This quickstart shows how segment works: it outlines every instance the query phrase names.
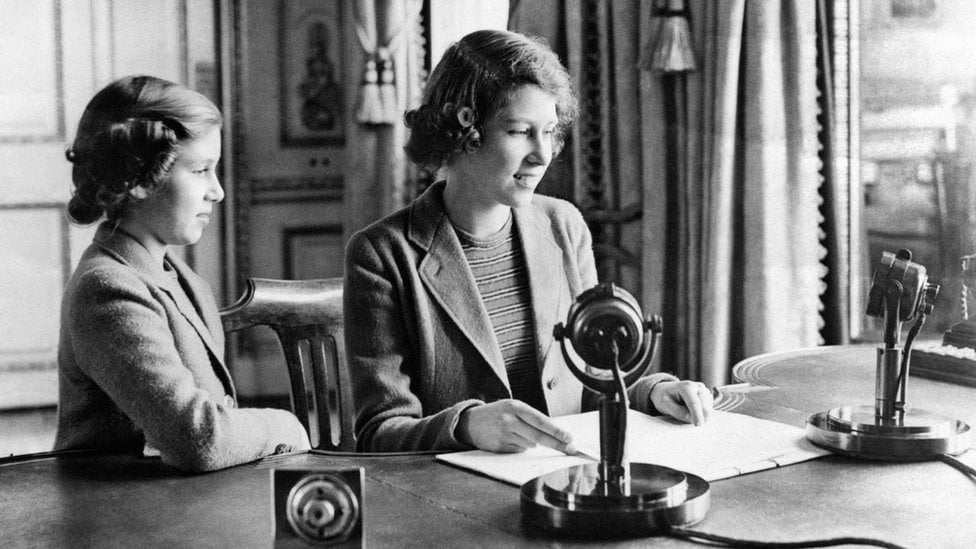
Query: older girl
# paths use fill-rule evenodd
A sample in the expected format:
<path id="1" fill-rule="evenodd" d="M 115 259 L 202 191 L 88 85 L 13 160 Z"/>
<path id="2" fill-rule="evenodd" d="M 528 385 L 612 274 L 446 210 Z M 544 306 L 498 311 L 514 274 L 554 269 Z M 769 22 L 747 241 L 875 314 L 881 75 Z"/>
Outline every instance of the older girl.
<path id="1" fill-rule="evenodd" d="M 564 320 L 575 297 L 597 283 L 590 233 L 579 211 L 567 202 L 533 193 L 561 145 L 563 133 L 576 116 L 577 104 L 566 73 L 555 54 L 540 42 L 509 31 L 477 31 L 450 46 L 430 76 L 423 105 L 405 116 L 412 133 L 405 149 L 413 162 L 437 172 L 442 178 L 412 204 L 354 235 L 347 246 L 345 301 L 347 350 L 357 409 L 356 427 L 359 449 L 377 451 L 478 448 L 504 452 L 520 451 L 537 444 L 573 452 L 570 436 L 554 424 L 549 417 L 579 412 L 585 407 L 583 387 L 566 366 L 552 335 L 553 324 Z M 632 406 L 643 411 L 667 413 L 686 421 L 703 422 L 711 410 L 711 394 L 702 384 L 678 380 L 667 374 L 651 374 L 629 390 Z"/>

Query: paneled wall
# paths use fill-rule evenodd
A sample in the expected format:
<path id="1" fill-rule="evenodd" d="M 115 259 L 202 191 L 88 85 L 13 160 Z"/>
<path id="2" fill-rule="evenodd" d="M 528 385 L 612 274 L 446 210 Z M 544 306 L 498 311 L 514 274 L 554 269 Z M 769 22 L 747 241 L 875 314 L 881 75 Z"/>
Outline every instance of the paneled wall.
<path id="1" fill-rule="evenodd" d="M 95 229 L 70 225 L 62 211 L 70 195 L 70 165 L 63 156 L 85 104 L 95 92 L 114 78 L 133 73 L 146 73 L 188 84 L 214 97 L 216 65 L 213 7 L 207 2 L 175 0 L 0 0 L 0 149 L 0 317 L 0 409 L 55 404 L 57 395 L 56 356 L 60 301 L 64 285 Z M 215 233 L 201 246 L 213 248 L 220 239 Z"/>
<path id="2" fill-rule="evenodd" d="M 351 105 L 360 76 L 347 60 L 352 41 L 350 3 L 337 0 L 232 0 L 225 3 L 234 38 L 225 74 L 229 74 L 233 117 L 234 192 L 232 202 L 234 228 L 228 236 L 233 254 L 228 300 L 239 294 L 246 277 L 305 279 L 342 276 L 344 235 L 342 217 L 346 149 Z M 287 395 L 288 381 L 279 344 L 271 331 L 259 329 L 242 334 L 230 347 L 230 359 L 238 390 L 245 398 Z"/>

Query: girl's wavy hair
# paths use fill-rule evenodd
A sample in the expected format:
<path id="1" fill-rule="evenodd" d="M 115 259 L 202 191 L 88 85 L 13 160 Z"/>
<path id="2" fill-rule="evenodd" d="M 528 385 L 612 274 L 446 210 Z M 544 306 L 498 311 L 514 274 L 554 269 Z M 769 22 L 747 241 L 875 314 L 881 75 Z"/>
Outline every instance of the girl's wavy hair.
<path id="1" fill-rule="evenodd" d="M 116 80 L 97 93 L 88 104 L 81 118 L 75 140 L 66 151 L 66 157 L 72 164 L 73 194 L 67 206 L 68 216 L 78 224 L 90 224 L 104 216 L 110 221 L 118 221 L 127 204 L 144 200 L 159 188 L 175 162 L 180 144 L 184 140 L 198 137 L 208 130 L 222 125 L 222 117 L 217 107 L 203 95 L 173 82 L 150 76 L 130 76 Z M 145 191 L 137 199 L 131 191 L 139 186 Z"/>
<path id="2" fill-rule="evenodd" d="M 405 121 L 411 132 L 404 150 L 408 157 L 421 167 L 434 170 L 449 162 L 462 152 L 471 152 L 480 147 L 486 121 L 505 105 L 511 91 L 518 86 L 529 84 L 537 85 L 555 98 L 558 121 L 554 136 L 554 155 L 558 154 L 564 143 L 564 133 L 578 115 L 578 100 L 568 73 L 555 54 L 542 40 L 508 31 L 480 30 L 469 34 L 449 47 L 431 74 L 426 88 L 422 107 L 406 112 Z"/>

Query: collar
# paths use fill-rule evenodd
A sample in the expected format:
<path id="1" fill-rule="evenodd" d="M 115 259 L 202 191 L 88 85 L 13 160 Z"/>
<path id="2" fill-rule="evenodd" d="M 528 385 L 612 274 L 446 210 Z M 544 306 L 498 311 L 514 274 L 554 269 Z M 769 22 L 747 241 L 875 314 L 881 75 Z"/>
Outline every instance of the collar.
<path id="1" fill-rule="evenodd" d="M 172 289 L 175 282 L 171 277 L 166 274 L 163 264 L 155 262 L 148 250 L 129 233 L 110 222 L 106 221 L 99 226 L 93 240 L 98 246 L 121 262 L 131 267 L 160 287 Z M 167 252 L 166 259 L 177 268 L 179 275 L 183 274 L 177 261 Z"/>
<path id="2" fill-rule="evenodd" d="M 205 312 L 207 308 L 199 305 L 208 294 L 205 290 L 204 284 L 182 260 L 167 251 L 165 259 L 175 270 L 178 276 L 173 278 L 165 269 L 163 264 L 155 262 L 148 250 L 129 233 L 109 222 L 104 222 L 98 228 L 93 240 L 94 244 L 121 263 L 127 265 L 137 271 L 147 282 L 158 287 L 166 294 L 183 316 L 193 327 L 203 341 L 215 363 L 215 369 L 232 395 L 234 390 L 230 375 L 222 359 L 224 349 L 219 349 L 211 334 L 223 329 L 218 317 L 213 319 Z M 180 286 L 180 280 L 185 282 L 185 286 Z"/>
<path id="3" fill-rule="evenodd" d="M 444 181 L 433 185 L 410 206 L 407 231 L 408 238 L 412 243 L 425 251 L 418 268 L 422 280 L 430 293 L 479 352 L 505 386 L 510 389 L 503 359 L 487 312 L 481 301 L 477 285 L 469 269 L 459 240 L 447 216 L 443 201 Z M 518 230 L 528 271 L 530 292 L 535 322 L 537 353 L 541 363 L 551 347 L 553 326 L 569 305 L 562 287 L 567 285 L 563 264 L 562 249 L 554 237 L 550 219 L 543 210 L 534 204 L 513 209 L 513 220 Z"/>

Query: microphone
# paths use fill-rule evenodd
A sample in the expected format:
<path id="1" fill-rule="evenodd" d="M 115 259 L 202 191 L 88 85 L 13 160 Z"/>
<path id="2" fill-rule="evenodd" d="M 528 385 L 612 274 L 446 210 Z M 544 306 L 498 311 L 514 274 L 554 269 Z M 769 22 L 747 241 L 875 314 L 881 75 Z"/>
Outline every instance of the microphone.
<path id="1" fill-rule="evenodd" d="M 708 483 L 700 477 L 666 467 L 642 463 L 629 464 L 626 455 L 627 416 L 629 405 L 627 390 L 646 373 L 651 364 L 663 324 L 659 316 L 645 318 L 635 298 L 625 290 L 611 283 L 604 283 L 583 292 L 571 307 L 565 324 L 557 323 L 552 334 L 559 343 L 568 368 L 587 388 L 600 394 L 598 404 L 601 456 L 598 468 L 591 463 L 562 469 L 536 478 L 522 486 L 521 495 L 523 517 L 529 523 L 546 530 L 587 535 L 627 534 L 646 535 L 664 532 L 673 526 L 693 524 L 703 519 L 709 505 Z M 577 364 L 577 357 L 586 363 L 583 367 Z"/>
<path id="2" fill-rule="evenodd" d="M 906 402 L 912 343 L 926 318 L 932 311 L 940 285 L 928 283 L 927 268 L 913 261 L 910 250 L 902 249 L 896 254 L 883 252 L 881 261 L 874 271 L 866 311 L 867 316 L 882 318 L 884 322 L 883 344 L 877 350 L 874 406 L 842 406 L 811 415 L 806 422 L 806 436 L 814 444 L 848 456 L 865 459 L 912 461 L 934 459 L 944 454 L 955 455 L 969 448 L 970 427 L 965 422 L 921 409 L 908 406 Z M 902 346 L 900 339 L 901 323 L 915 320 Z"/>
<path id="3" fill-rule="evenodd" d="M 561 322 L 554 327 L 554 336 L 559 341 L 568 340 L 578 355 L 590 366 L 604 370 L 612 370 L 617 363 L 625 373 L 625 379 L 630 385 L 645 373 L 650 364 L 663 323 L 659 315 L 645 321 L 636 300 L 629 292 L 611 283 L 599 285 L 582 293 L 571 308 L 565 328 Z M 576 364 L 565 354 L 567 364 L 572 368 Z M 600 383 L 592 389 L 603 392 Z M 583 383 L 590 386 L 587 380 L 578 375 Z M 651 338 L 644 337 L 647 331 L 651 332 Z"/>
<path id="4" fill-rule="evenodd" d="M 275 537 L 274 548 L 279 549 L 319 546 L 350 548 L 363 548 L 363 498 L 365 491 L 365 475 L 363 467 L 338 467 L 308 468 L 293 466 L 271 469 L 271 489 Z"/>

